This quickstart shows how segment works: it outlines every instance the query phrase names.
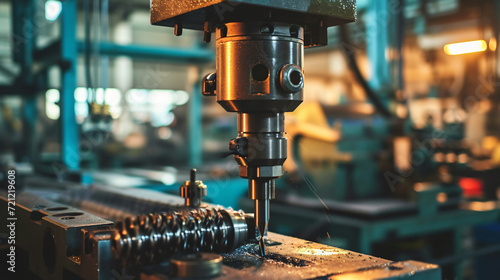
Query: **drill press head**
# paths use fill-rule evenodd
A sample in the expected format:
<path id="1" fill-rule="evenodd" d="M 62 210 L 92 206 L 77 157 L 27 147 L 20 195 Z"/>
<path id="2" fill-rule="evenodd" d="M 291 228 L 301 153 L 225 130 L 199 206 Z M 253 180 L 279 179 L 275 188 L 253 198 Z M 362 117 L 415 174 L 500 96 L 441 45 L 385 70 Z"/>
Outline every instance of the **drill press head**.
<path id="1" fill-rule="evenodd" d="M 265 255 L 264 238 L 267 230 L 269 218 L 269 201 L 274 198 L 274 180 L 283 175 L 283 164 L 287 157 L 287 141 L 284 135 L 284 113 L 292 111 L 302 103 L 304 81 L 302 65 L 304 46 L 326 45 L 327 41 L 327 27 L 354 21 L 356 16 L 355 0 L 332 1 L 328 0 L 296 0 L 278 1 L 256 0 L 238 0 L 234 1 L 214 0 L 201 1 L 197 0 L 151 0 L 151 23 L 158 25 L 173 26 L 176 35 L 181 35 L 183 28 L 204 30 L 204 41 L 210 41 L 212 32 L 216 32 L 216 72 L 205 76 L 203 83 L 203 94 L 208 95 L 216 95 L 218 103 L 229 112 L 236 112 L 238 116 L 238 136 L 230 141 L 230 149 L 239 165 L 239 175 L 249 180 L 249 197 L 255 201 L 255 215 L 256 227 L 260 236 L 259 243 L 262 255 Z"/>

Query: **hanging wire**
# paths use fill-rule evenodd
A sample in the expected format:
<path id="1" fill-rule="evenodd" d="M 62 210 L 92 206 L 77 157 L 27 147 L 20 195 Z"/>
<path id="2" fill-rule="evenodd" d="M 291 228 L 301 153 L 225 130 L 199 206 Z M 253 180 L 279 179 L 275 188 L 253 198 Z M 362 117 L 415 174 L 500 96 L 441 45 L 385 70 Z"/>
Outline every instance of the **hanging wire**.
<path id="1" fill-rule="evenodd" d="M 90 13 L 90 1 L 84 1 L 84 22 L 85 26 L 84 30 L 85 36 L 84 34 L 85 48 L 84 56 L 85 64 L 85 81 L 88 94 L 88 101 L 89 105 L 95 102 L 96 97 L 95 96 L 94 86 L 93 84 L 91 72 L 92 61 L 91 60 L 91 41 L 92 43 L 91 36 L 91 25 L 92 25 Z"/>
<path id="2" fill-rule="evenodd" d="M 100 29 L 101 37 L 101 41 L 108 41 L 109 19 L 109 0 L 101 0 L 101 31 Z M 109 87 L 109 60 L 108 56 L 100 55 L 101 67 L 101 86 L 104 90 Z"/>

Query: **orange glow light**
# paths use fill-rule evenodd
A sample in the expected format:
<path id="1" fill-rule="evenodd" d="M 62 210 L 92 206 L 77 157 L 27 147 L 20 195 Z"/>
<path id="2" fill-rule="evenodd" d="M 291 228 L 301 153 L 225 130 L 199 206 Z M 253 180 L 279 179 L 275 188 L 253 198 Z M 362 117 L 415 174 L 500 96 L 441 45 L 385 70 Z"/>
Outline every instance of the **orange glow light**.
<path id="1" fill-rule="evenodd" d="M 495 37 L 494 37 L 490 39 L 489 43 L 489 47 L 491 51 L 495 51 L 497 47 L 497 41 Z"/>
<path id="2" fill-rule="evenodd" d="M 451 55 L 457 55 L 471 53 L 481 52 L 486 50 L 488 46 L 487 47 L 487 43 L 483 40 L 474 40 L 476 41 L 471 41 L 458 43 L 448 44 L 444 46 L 444 50 L 446 54 Z"/>

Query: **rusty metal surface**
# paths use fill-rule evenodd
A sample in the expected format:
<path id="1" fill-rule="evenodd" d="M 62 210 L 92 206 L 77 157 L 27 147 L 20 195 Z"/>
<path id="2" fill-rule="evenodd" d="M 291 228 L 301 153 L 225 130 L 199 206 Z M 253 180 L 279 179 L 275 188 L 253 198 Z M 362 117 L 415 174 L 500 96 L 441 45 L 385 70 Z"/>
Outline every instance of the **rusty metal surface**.
<path id="1" fill-rule="evenodd" d="M 16 205 L 18 208 L 26 210 L 28 212 L 19 212 L 18 215 L 23 215 L 25 213 L 32 215 L 36 215 L 40 217 L 40 219 L 46 220 L 65 228 L 77 226 L 81 227 L 82 224 L 88 227 L 93 226 L 112 225 L 112 222 L 87 213 L 77 208 L 72 207 L 41 198 L 29 192 L 18 193 L 16 197 Z M 2 192 L 0 194 L 0 199 L 6 201 L 6 194 Z M 22 216 L 17 219 L 19 220 L 25 217 Z M 38 214 L 30 214 L 35 211 Z"/>
<path id="2" fill-rule="evenodd" d="M 29 253 L 30 269 L 43 279 L 64 279 L 62 272 L 66 269 L 86 279 L 109 279 L 112 273 L 116 273 L 110 254 L 110 240 L 109 226 L 111 222 L 81 211 L 81 210 L 40 198 L 33 194 L 21 193 L 17 197 L 18 237 L 19 247 Z M 249 243 L 228 254 L 223 254 L 223 262 L 222 275 L 213 279 L 382 279 L 440 279 L 441 272 L 437 265 L 428 264 L 411 261 L 396 262 L 299 239 L 272 233 L 268 233 L 268 254 L 264 257 L 259 256 L 257 243 Z M 53 272 L 47 269 L 46 263 L 38 261 L 45 258 L 42 248 L 43 238 L 47 231 L 51 232 L 56 240 L 54 249 L 57 257 Z M 145 267 L 139 277 L 134 273 L 126 274 L 142 279 L 171 279 L 168 266 L 162 265 L 155 267 Z M 91 253 L 86 251 L 91 240 L 95 242 Z M 5 205 L 5 198 L 0 196 L 0 205 Z M 88 235 L 88 239 L 82 237 Z"/>
<path id="3" fill-rule="evenodd" d="M 230 254 L 224 255 L 224 264 L 229 267 L 239 269 L 246 274 L 245 279 L 309 279 L 331 277 L 335 279 L 348 279 L 348 275 L 354 274 L 359 276 L 351 279 L 382 279 L 399 275 L 411 275 L 421 271 L 433 270 L 439 272 L 439 267 L 435 265 L 412 263 L 402 264 L 371 256 L 299 239 L 273 233 L 269 233 L 268 255 L 264 258 L 258 256 L 258 249 L 256 244 L 252 244 L 242 247 Z M 226 275 L 228 280 L 231 275 Z"/>
<path id="4" fill-rule="evenodd" d="M 265 257 L 259 257 L 257 244 L 248 244 L 231 253 L 223 255 L 223 265 L 222 275 L 213 279 L 336 279 L 340 280 L 355 279 L 359 280 L 368 279 L 441 279 L 441 271 L 437 265 L 422 263 L 413 261 L 395 262 L 371 256 L 299 239 L 273 233 L 269 233 L 267 246 L 269 254 Z M 141 274 L 141 279 L 147 280 L 160 279 L 171 279 L 165 271 L 149 270 Z"/>
<path id="5" fill-rule="evenodd" d="M 171 19 L 184 22 L 184 27 L 192 29 L 202 30 L 204 22 L 208 18 L 224 23 L 226 18 L 231 18 L 231 14 L 235 14 L 245 10 L 248 12 L 248 8 L 265 8 L 269 10 L 284 12 L 291 19 L 299 17 L 303 21 L 323 20 L 327 26 L 330 26 L 342 23 L 356 21 L 356 0 L 235 0 L 231 1 L 225 0 L 151 0 L 151 24 L 172 26 L 174 22 Z"/>
<path id="6" fill-rule="evenodd" d="M 290 237 L 283 236 L 278 234 L 269 233 L 268 255 L 263 258 L 258 255 L 258 249 L 256 245 L 250 244 L 240 248 L 234 252 L 224 256 L 224 264 L 234 268 L 240 268 L 251 276 L 259 278 L 290 279 L 307 279 L 342 273 L 346 271 L 353 271 L 371 266 L 383 265 L 389 263 L 390 261 L 348 251 L 312 242 Z"/>
<path id="7" fill-rule="evenodd" d="M 441 279 L 441 271 L 437 265 L 430 264 L 409 260 L 411 261 L 398 262 L 390 263 L 392 264 L 370 269 L 362 269 L 357 271 L 345 273 L 338 275 L 333 275 L 328 279 L 335 280 L 370 279 L 412 279 L 416 280 L 419 279 L 425 280 L 430 279 Z"/>
<path id="8" fill-rule="evenodd" d="M 75 208 L 41 198 L 34 194 L 26 192 L 18 192 L 16 196 L 15 216 L 16 252 L 24 252 L 27 256 L 27 263 L 15 263 L 19 270 L 33 272 L 41 279 L 67 279 L 67 275 L 72 274 L 77 275 L 83 279 L 109 279 L 111 271 L 111 260 L 109 240 L 112 222 L 90 214 Z M 7 201 L 5 192 L 0 192 L 0 206 L 7 210 Z M 6 220 L 7 211 L 2 211 L 0 215 L 1 219 Z M 1 233 L 6 229 L 0 229 Z"/>

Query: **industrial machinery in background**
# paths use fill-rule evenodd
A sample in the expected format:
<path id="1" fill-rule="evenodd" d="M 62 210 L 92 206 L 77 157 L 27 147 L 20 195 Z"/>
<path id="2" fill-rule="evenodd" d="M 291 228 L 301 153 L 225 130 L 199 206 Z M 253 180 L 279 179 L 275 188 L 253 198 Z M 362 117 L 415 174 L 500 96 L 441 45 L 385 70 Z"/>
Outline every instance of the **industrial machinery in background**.
<path id="1" fill-rule="evenodd" d="M 484 137 L 486 143 L 495 143 L 498 128 L 493 128 L 498 104 L 494 96 L 493 78 L 479 85 L 475 75 L 456 71 L 453 75 L 475 78 L 465 78 L 462 90 L 449 82 L 451 73 L 445 65 L 453 66 L 457 57 L 450 55 L 444 45 L 462 40 L 483 38 L 476 53 L 463 55 L 467 71 L 476 68 L 478 75 L 490 76 L 497 70 L 490 59 L 483 68 L 476 66 L 478 59 L 485 60 L 495 55 L 497 34 L 492 35 L 484 25 L 496 30 L 495 13 L 487 13 L 489 17 L 481 17 L 481 10 L 499 11 L 495 1 L 479 4 L 457 1 L 454 6 L 434 1 L 435 5 L 414 1 L 377 1 L 373 3 L 358 1 L 358 23 L 345 26 L 332 35 L 337 40 L 334 45 L 345 58 L 345 66 L 352 72 L 350 88 L 358 87 L 363 91 L 369 104 L 352 101 L 342 105 L 330 105 L 311 100 L 292 113 L 286 126 L 288 141 L 294 144 L 288 149 L 294 161 L 285 163 L 286 177 L 277 182 L 276 202 L 271 210 L 272 216 L 278 222 L 270 224 L 270 230 L 331 245 L 394 259 L 418 259 L 442 265 L 444 279 L 462 278 L 494 279 L 494 265 L 488 269 L 483 264 L 498 261 L 498 243 L 494 243 L 499 215 L 497 199 L 498 171 L 494 156 L 487 155 L 471 140 Z M 466 114 L 477 115 L 475 104 L 488 103 L 491 111 L 488 123 L 476 118 L 477 123 L 467 120 Z M 479 29 L 449 37 L 465 18 L 475 21 Z M 436 63 L 440 63 L 443 70 L 433 70 L 429 83 L 418 71 L 425 72 L 414 61 L 440 69 Z M 309 54 L 325 60 L 332 58 L 319 50 Z M 362 69 L 363 64 L 361 48 L 366 48 L 366 57 L 370 64 Z M 373 26 L 372 18 L 383 18 L 384 24 Z M 250 209 L 249 201 L 242 200 L 243 209 Z M 477 127 L 490 127 L 484 135 Z M 360 44 L 359 36 L 364 36 L 366 45 Z M 314 225 L 306 229 L 301 225 L 307 222 Z M 472 104 L 461 104 L 462 100 L 472 100 Z M 369 82 L 365 77 L 367 72 L 372 73 Z M 422 91 L 424 80 L 429 87 Z M 463 245 L 473 243 L 475 238 L 477 246 Z M 423 50 L 415 51 L 416 46 L 420 45 Z M 395 52 L 388 56 L 387 48 Z M 412 57 L 418 57 L 424 55 L 424 61 Z M 334 86 L 325 81 L 326 88 Z M 404 45 L 403 40 L 411 41 Z"/>

